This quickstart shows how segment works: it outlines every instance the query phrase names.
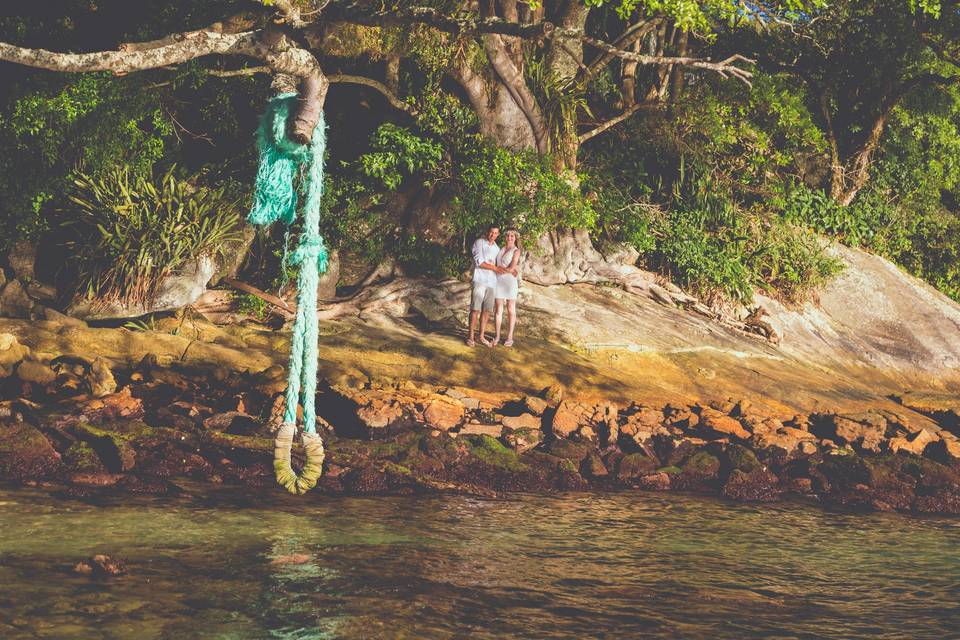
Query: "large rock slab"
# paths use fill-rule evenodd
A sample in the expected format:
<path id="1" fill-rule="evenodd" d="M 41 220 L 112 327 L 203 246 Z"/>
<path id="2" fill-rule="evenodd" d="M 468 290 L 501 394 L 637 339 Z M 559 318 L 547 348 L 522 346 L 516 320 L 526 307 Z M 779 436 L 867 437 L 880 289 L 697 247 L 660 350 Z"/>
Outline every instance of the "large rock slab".
<path id="1" fill-rule="evenodd" d="M 114 302 L 104 303 L 92 300 L 82 300 L 72 305 L 68 311 L 69 315 L 88 320 L 133 318 L 153 313 L 178 309 L 191 304 L 200 298 L 206 290 L 207 285 L 217 272 L 217 264 L 213 258 L 204 256 L 194 261 L 188 262 L 180 272 L 170 276 L 162 283 L 155 299 L 147 304 Z"/>

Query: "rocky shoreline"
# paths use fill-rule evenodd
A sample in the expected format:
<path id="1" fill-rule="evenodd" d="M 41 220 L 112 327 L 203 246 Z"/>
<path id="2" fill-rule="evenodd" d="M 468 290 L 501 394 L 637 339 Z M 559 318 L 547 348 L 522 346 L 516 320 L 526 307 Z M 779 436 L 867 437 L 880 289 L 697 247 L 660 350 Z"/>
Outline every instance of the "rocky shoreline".
<path id="1" fill-rule="evenodd" d="M 409 382 L 386 384 L 342 377 L 335 382 L 322 381 L 317 403 L 327 452 L 324 475 L 313 497 L 329 494 L 400 494 L 450 492 L 489 495 L 521 492 L 616 490 L 684 491 L 723 496 L 731 500 L 764 502 L 799 496 L 842 507 L 960 515 L 960 398 L 906 394 L 899 399 L 901 411 L 882 409 L 851 414 L 825 412 L 783 416 L 739 398 L 700 404 L 581 403 L 556 384 L 533 396 Z M 0 334 L 0 480 L 55 489 L 68 496 L 85 497 L 105 492 L 175 494 L 180 479 L 280 490 L 273 485 L 271 428 L 277 424 L 285 379 L 283 367 L 273 366 L 256 373 L 176 363 L 161 366 L 150 356 L 126 370 L 99 358 L 63 356 L 46 360 L 35 357 L 10 334 Z"/>

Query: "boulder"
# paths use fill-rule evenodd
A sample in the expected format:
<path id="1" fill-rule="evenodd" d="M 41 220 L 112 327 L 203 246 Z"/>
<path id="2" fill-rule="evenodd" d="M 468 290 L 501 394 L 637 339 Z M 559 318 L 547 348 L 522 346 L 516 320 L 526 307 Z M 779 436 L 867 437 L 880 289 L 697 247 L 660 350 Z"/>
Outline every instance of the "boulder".
<path id="1" fill-rule="evenodd" d="M 31 426 L 23 423 L 0 429 L 0 478 L 21 481 L 25 480 L 52 477 L 61 470 L 61 457 L 43 433 Z"/>
<path id="2" fill-rule="evenodd" d="M 30 352 L 29 348 L 20 344 L 14 335 L 7 333 L 0 333 L 0 378 L 8 377 L 14 373 L 14 371 L 20 363 Z"/>
<path id="3" fill-rule="evenodd" d="M 518 416 L 507 416 L 502 419 L 503 426 L 513 430 L 526 429 L 535 429 L 539 430 L 541 426 L 541 419 L 533 414 L 525 413 Z"/>
<path id="4" fill-rule="evenodd" d="M 561 402 L 556 411 L 551 422 L 551 429 L 555 436 L 566 438 L 575 432 L 580 426 L 581 421 L 580 412 L 576 410 L 576 406 L 568 402 Z"/>
<path id="5" fill-rule="evenodd" d="M 698 426 L 698 430 L 713 436 L 720 436 L 718 437 L 731 436 L 744 440 L 749 439 L 751 435 L 743 426 L 739 420 L 723 414 L 718 411 L 708 410 L 704 409 L 700 416 L 700 420 Z"/>
<path id="6" fill-rule="evenodd" d="M 652 458 L 643 453 L 632 453 L 621 458 L 617 466 L 617 478 L 620 482 L 630 485 L 639 478 L 653 473 L 658 467 L 658 462 Z"/>
<path id="7" fill-rule="evenodd" d="M 932 443 L 939 441 L 940 437 L 936 434 L 926 429 L 921 429 L 920 431 L 908 437 L 902 437 L 892 438 L 889 443 L 890 451 L 896 453 L 900 451 L 904 451 L 918 456 L 922 455 L 927 446 Z"/>
<path id="8" fill-rule="evenodd" d="M 17 318 L 30 318 L 35 303 L 29 296 L 19 280 L 11 280 L 0 291 L 0 317 Z"/>
<path id="9" fill-rule="evenodd" d="M 112 372 L 106 360 L 101 357 L 97 357 L 94 361 L 86 375 L 85 380 L 90 389 L 91 395 L 96 398 L 100 398 L 115 393 L 117 389 L 117 384 Z"/>
<path id="10" fill-rule="evenodd" d="M 206 291 L 206 287 L 217 271 L 217 265 L 213 257 L 203 256 L 188 263 L 177 273 L 166 278 L 160 286 L 156 297 L 149 303 L 104 302 L 96 300 L 86 299 L 76 302 L 67 309 L 67 314 L 85 320 L 134 318 L 153 313 L 178 309 L 194 303 Z"/>
<path id="11" fill-rule="evenodd" d="M 98 457 L 111 473 L 129 472 L 136 465 L 136 452 L 130 441 L 129 435 L 112 429 L 108 427 L 96 427 L 87 423 L 79 423 L 72 428 L 74 434 L 89 445 L 96 452 Z"/>
<path id="12" fill-rule="evenodd" d="M 493 438 L 499 438 L 503 431 L 503 426 L 499 424 L 485 424 L 477 422 L 467 422 L 459 431 L 459 435 L 482 435 L 489 436 Z"/>
<path id="13" fill-rule="evenodd" d="M 587 457 L 581 464 L 581 474 L 587 477 L 596 479 L 606 477 L 609 473 L 600 456 L 595 451 L 590 453 Z"/>
<path id="14" fill-rule="evenodd" d="M 551 406 L 558 406 L 562 401 L 564 397 L 564 389 L 562 385 L 555 383 L 546 388 L 543 393 L 544 400 Z"/>
<path id="15" fill-rule="evenodd" d="M 884 430 L 875 424 L 856 422 L 847 418 L 838 417 L 834 418 L 834 430 L 837 441 L 859 446 L 866 451 L 879 452 L 884 438 Z"/>
<path id="16" fill-rule="evenodd" d="M 536 416 L 542 416 L 548 407 L 549 405 L 547 401 L 536 396 L 526 396 L 524 400 L 524 404 L 527 410 L 532 414 Z"/>
<path id="17" fill-rule="evenodd" d="M 463 421 L 465 414 L 465 408 L 462 403 L 447 397 L 437 395 L 427 406 L 423 414 L 425 423 L 432 428 L 444 431 L 448 431 L 457 426 Z"/>
<path id="18" fill-rule="evenodd" d="M 57 374 L 50 366 L 43 363 L 31 360 L 24 360 L 19 365 L 16 370 L 17 377 L 24 382 L 33 383 L 42 386 L 46 386 L 52 384 L 57 378 Z"/>
<path id="19" fill-rule="evenodd" d="M 543 431 L 539 428 L 521 428 L 505 434 L 503 437 L 507 444 L 519 453 L 523 453 L 537 447 L 543 440 Z"/>

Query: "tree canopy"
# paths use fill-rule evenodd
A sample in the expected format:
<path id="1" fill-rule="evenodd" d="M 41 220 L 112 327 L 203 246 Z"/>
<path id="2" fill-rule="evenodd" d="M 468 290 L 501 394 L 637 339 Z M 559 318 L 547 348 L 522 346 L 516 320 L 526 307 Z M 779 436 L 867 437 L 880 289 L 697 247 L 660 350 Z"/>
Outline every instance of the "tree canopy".
<path id="1" fill-rule="evenodd" d="M 513 221 L 534 237 L 558 225 L 587 227 L 599 243 L 628 242 L 643 253 L 645 261 L 693 287 L 744 300 L 754 286 L 798 295 L 836 270 L 810 232 L 826 233 L 891 256 L 954 296 L 960 296 L 960 275 L 956 271 L 960 130 L 960 4 L 951 1 L 913 0 L 743 2 L 735 0 L 549 0 L 533 3 L 505 0 L 489 3 L 246 0 L 189 3 L 60 0 L 4 9 L 0 22 L 0 60 L 11 91 L 0 111 L 1 187 L 8 196 L 0 206 L 0 223 L 9 231 L 45 237 L 68 215 L 69 195 L 78 176 L 101 177 L 121 163 L 140 173 L 177 170 L 192 181 L 243 195 L 252 173 L 252 134 L 257 114 L 271 92 L 296 88 L 305 100 L 294 136 L 309 136 L 320 108 L 327 110 L 331 145 L 325 229 L 345 256 L 363 265 L 390 256 L 438 273 L 460 269 L 463 239 L 491 220 Z"/>

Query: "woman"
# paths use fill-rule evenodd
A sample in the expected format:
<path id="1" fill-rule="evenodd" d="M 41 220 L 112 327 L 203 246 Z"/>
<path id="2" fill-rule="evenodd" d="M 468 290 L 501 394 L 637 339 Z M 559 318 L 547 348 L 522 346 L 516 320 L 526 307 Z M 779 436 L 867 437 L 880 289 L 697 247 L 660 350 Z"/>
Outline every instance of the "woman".
<path id="1" fill-rule="evenodd" d="M 499 252 L 495 264 L 505 270 L 497 276 L 497 283 L 495 301 L 495 322 L 496 334 L 492 343 L 495 347 L 500 340 L 502 318 L 504 306 L 506 306 L 508 318 L 508 331 L 504 346 L 510 348 L 513 344 L 513 335 L 516 322 L 516 301 L 518 293 L 518 267 L 521 254 L 520 239 L 519 234 L 516 228 L 508 228 L 505 233 L 505 245 Z"/>

